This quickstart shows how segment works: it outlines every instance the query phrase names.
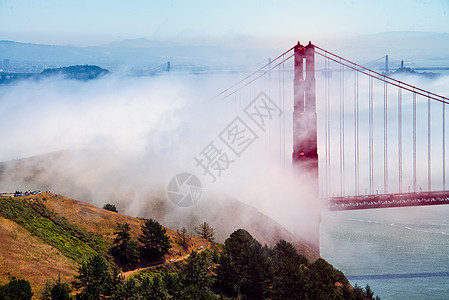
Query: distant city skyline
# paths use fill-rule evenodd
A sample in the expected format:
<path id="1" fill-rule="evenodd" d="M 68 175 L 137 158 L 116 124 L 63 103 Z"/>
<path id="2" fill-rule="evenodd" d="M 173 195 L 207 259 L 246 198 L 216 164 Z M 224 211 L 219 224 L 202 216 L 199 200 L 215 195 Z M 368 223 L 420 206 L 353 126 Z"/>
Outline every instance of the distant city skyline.
<path id="1" fill-rule="evenodd" d="M 386 1 L 333 1 L 329 0 L 313 1 L 194 1 L 150 1 L 138 0 L 130 1 L 98 0 L 94 1 L 82 0 L 59 1 L 55 0 L 36 1 L 28 0 L 19 1 L 9 0 L 0 0 L 0 40 L 9 40 L 33 43 L 82 46 L 97 45 L 117 41 L 136 38 L 197 44 L 218 44 L 224 42 L 238 46 L 243 42 L 256 44 L 262 46 L 289 45 L 296 40 L 333 40 L 343 38 L 351 38 L 361 35 L 392 31 L 416 31 L 449 33 L 449 0 L 422 1 L 408 0 Z"/>

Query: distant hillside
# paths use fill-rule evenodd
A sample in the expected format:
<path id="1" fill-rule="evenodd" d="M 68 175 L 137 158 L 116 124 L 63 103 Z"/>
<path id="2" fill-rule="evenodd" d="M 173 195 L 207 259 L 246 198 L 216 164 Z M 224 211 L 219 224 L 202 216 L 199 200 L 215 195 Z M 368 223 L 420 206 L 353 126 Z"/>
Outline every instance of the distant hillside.
<path id="1" fill-rule="evenodd" d="M 39 80 L 54 77 L 56 76 L 62 78 L 72 80 L 78 80 L 85 81 L 94 79 L 99 78 L 106 75 L 110 73 L 109 71 L 98 66 L 92 65 L 77 65 L 75 66 L 64 67 L 58 68 L 52 68 L 46 69 L 40 73 L 8 73 L 0 72 L 0 80 L 0 84 L 10 84 L 18 82 L 24 80 Z M 8 75 L 6 76 L 1 76 L 2 75 Z"/>
<path id="2" fill-rule="evenodd" d="M 12 64 L 15 61 L 30 61 L 44 63 L 53 62 L 57 64 L 93 63 L 95 60 L 92 54 L 84 48 L 71 46 L 60 46 L 40 44 L 24 43 L 2 40 L 0 43 L 0 53 L 2 53 L 2 58 L 8 58 Z"/>
<path id="3" fill-rule="evenodd" d="M 97 78 L 105 75 L 111 72 L 98 66 L 88 65 L 78 65 L 74 66 L 64 67 L 52 69 L 47 69 L 41 72 L 39 78 L 45 77 L 56 76 L 61 76 L 67 79 L 88 80 Z"/>

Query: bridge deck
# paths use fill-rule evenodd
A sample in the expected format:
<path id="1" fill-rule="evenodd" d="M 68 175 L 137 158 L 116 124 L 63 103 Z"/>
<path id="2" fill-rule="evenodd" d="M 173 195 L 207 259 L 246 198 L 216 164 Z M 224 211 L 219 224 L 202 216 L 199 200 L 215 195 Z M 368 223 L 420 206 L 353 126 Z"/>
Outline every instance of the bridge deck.
<path id="1" fill-rule="evenodd" d="M 326 201 L 328 208 L 331 211 L 364 209 L 387 208 L 395 207 L 418 206 L 436 205 L 449 204 L 449 191 L 436 191 L 434 192 L 404 193 L 390 194 L 362 195 L 358 196 L 338 197 L 329 198 Z"/>

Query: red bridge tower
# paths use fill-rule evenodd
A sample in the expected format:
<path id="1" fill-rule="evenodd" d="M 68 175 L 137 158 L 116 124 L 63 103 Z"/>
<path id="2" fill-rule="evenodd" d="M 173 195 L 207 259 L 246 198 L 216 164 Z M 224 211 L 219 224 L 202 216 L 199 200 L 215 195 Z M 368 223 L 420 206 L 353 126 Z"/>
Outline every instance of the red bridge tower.
<path id="1" fill-rule="evenodd" d="M 299 175 L 300 180 L 305 180 L 304 185 L 310 188 L 310 194 L 307 195 L 310 206 L 308 210 L 308 215 L 309 229 L 305 236 L 300 237 L 305 241 L 319 254 L 319 228 L 321 221 L 321 203 L 319 203 L 318 186 L 318 165 L 317 132 L 316 95 L 314 45 L 309 42 L 308 46 L 303 46 L 298 42 L 294 49 L 294 101 L 293 124 L 293 149 L 292 160 L 294 172 Z M 303 232 L 304 229 L 298 227 L 298 232 Z"/>

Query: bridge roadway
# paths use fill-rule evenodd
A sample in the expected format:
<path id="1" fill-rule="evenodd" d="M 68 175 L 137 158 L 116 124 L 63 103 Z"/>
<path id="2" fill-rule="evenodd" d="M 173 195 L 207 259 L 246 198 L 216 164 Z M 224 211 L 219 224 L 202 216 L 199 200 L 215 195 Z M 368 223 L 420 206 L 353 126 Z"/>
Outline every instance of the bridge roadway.
<path id="1" fill-rule="evenodd" d="M 419 206 L 438 205 L 449 204 L 449 191 L 435 191 L 433 192 L 400 193 L 392 194 L 387 194 L 365 195 L 342 197 L 334 197 L 326 199 L 325 201 L 329 210 L 332 211 L 349 210 L 366 209 L 385 208 L 396 207 Z"/>

